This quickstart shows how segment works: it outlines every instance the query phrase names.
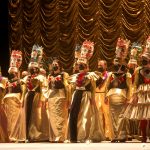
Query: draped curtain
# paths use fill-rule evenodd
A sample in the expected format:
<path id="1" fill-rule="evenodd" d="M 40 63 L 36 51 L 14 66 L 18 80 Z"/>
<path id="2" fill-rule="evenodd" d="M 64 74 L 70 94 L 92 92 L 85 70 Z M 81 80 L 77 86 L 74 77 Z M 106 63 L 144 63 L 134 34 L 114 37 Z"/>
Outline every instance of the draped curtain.
<path id="1" fill-rule="evenodd" d="M 150 4 L 149 0 L 9 0 L 9 28 L 10 34 L 9 45 L 11 50 L 16 49 L 22 50 L 24 58 L 22 66 L 25 70 L 29 62 L 30 56 L 33 44 L 38 44 L 44 48 L 44 54 L 43 58 L 46 60 L 50 57 L 54 57 L 59 56 L 59 58 L 63 64 L 64 68 L 71 72 L 74 59 L 74 51 L 76 44 L 81 44 L 85 39 L 93 41 L 95 44 L 95 49 L 94 54 L 90 61 L 90 66 L 94 71 L 97 66 L 97 60 L 98 58 L 107 60 L 108 64 L 110 65 L 115 55 L 115 50 L 117 38 L 121 36 L 121 37 L 129 39 L 132 42 L 139 42 L 144 43 L 147 37 L 150 33 Z"/>

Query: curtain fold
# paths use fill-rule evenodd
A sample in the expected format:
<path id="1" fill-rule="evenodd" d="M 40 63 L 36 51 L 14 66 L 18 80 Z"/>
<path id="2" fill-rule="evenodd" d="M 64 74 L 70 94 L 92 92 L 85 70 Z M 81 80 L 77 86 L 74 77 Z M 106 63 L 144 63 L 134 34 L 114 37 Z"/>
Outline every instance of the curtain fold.
<path id="1" fill-rule="evenodd" d="M 81 44 L 86 39 L 93 41 L 95 44 L 95 49 L 94 54 L 90 61 L 90 66 L 94 71 L 97 66 L 97 58 L 106 59 L 109 65 L 111 64 L 114 58 L 115 54 L 115 50 L 117 38 L 121 36 L 128 39 L 132 42 L 140 42 L 143 44 L 147 37 L 150 33 L 150 5 L 149 0 L 100 0 L 57 0 L 9 0 L 9 26 L 10 36 L 9 43 L 10 49 L 18 49 L 23 51 L 24 57 L 23 63 L 22 70 L 26 69 L 29 61 L 32 48 L 33 45 L 36 44 L 43 46 L 44 50 L 44 59 L 46 60 L 50 57 L 59 57 L 64 67 L 67 71 L 71 72 L 74 59 L 74 51 L 76 44 Z"/>

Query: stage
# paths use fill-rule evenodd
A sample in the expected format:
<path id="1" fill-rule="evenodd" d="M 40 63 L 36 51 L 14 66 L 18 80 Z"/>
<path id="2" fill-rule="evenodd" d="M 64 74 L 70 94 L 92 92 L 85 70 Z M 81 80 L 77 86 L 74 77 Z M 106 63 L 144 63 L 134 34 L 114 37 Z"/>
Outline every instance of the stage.
<path id="1" fill-rule="evenodd" d="M 51 143 L 14 143 L 0 144 L 0 150 L 34 150 L 150 150 L 150 143 L 141 143 L 137 142 L 133 143 L 128 142 L 126 143 L 117 143 L 103 142 L 101 143 L 75 143 L 77 144 L 69 143 L 61 143 L 57 144 Z"/>

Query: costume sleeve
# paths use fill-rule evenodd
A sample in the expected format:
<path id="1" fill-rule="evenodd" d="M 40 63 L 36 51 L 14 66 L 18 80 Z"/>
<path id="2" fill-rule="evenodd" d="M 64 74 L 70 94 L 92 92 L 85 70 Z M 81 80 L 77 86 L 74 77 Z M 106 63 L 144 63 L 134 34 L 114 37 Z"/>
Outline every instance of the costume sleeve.
<path id="1" fill-rule="evenodd" d="M 132 81 L 132 77 L 130 73 L 126 73 L 126 81 L 128 89 L 127 92 L 127 100 L 129 101 L 130 100 L 133 93 L 133 88 Z"/>
<path id="2" fill-rule="evenodd" d="M 4 89 L 6 88 L 6 84 L 8 80 L 8 79 L 4 77 L 0 77 L 2 78 L 0 82 L 0 86 L 3 90 Z"/>
<path id="3" fill-rule="evenodd" d="M 139 69 L 141 68 L 137 68 L 135 71 L 134 77 L 135 76 L 133 84 L 133 94 L 136 93 L 137 88 L 139 79 Z"/>
<path id="4" fill-rule="evenodd" d="M 96 86 L 96 82 L 98 78 L 99 80 L 99 76 L 93 72 L 90 72 L 88 76 L 88 78 L 90 81 L 92 86 L 91 91 L 91 100 L 92 104 L 95 104 L 96 106 L 95 99 Z"/>
<path id="5" fill-rule="evenodd" d="M 66 98 L 68 103 L 67 106 L 69 109 L 71 102 L 71 95 L 72 97 L 71 90 L 71 86 L 68 81 L 69 77 L 69 74 L 65 72 L 64 73 L 64 77 L 63 75 L 64 80 L 64 84 L 66 93 Z"/>
<path id="6" fill-rule="evenodd" d="M 106 95 L 107 97 L 107 92 L 110 90 L 108 89 L 110 84 L 112 75 L 113 75 L 111 71 L 110 73 L 109 71 L 108 76 L 105 82 L 106 86 L 105 84 L 106 90 Z"/>
<path id="7" fill-rule="evenodd" d="M 26 82 L 25 84 L 24 80 L 20 80 L 22 92 L 21 97 L 21 103 L 24 104 L 25 95 L 27 91 Z"/>
<path id="8" fill-rule="evenodd" d="M 46 78 L 44 76 L 40 75 L 38 77 L 39 80 L 37 81 L 39 81 L 37 85 L 37 87 L 40 86 L 40 100 L 41 102 L 45 102 L 45 98 L 43 94 L 44 91 L 43 91 L 46 87 Z"/>

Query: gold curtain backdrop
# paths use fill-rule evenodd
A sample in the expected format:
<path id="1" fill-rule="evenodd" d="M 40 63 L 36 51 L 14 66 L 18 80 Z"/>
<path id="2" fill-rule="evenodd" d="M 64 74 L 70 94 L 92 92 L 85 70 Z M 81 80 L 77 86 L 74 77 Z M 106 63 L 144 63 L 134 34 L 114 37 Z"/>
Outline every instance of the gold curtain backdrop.
<path id="1" fill-rule="evenodd" d="M 150 0 L 9 0 L 9 19 L 10 41 L 9 45 L 11 50 L 16 49 L 22 50 L 24 58 L 23 62 L 23 66 L 22 70 L 26 68 L 29 61 L 32 48 L 33 45 L 36 44 L 43 46 L 44 50 L 44 59 L 51 57 L 59 56 L 66 70 L 71 71 L 74 60 L 74 51 L 76 44 L 81 44 L 86 39 L 93 41 L 95 44 L 95 49 L 94 54 L 90 61 L 90 66 L 93 70 L 96 69 L 97 63 L 97 58 L 106 59 L 110 65 L 115 55 L 115 51 L 116 41 L 119 36 L 129 39 L 132 42 L 139 42 L 143 43 L 146 39 L 150 32 Z"/>

